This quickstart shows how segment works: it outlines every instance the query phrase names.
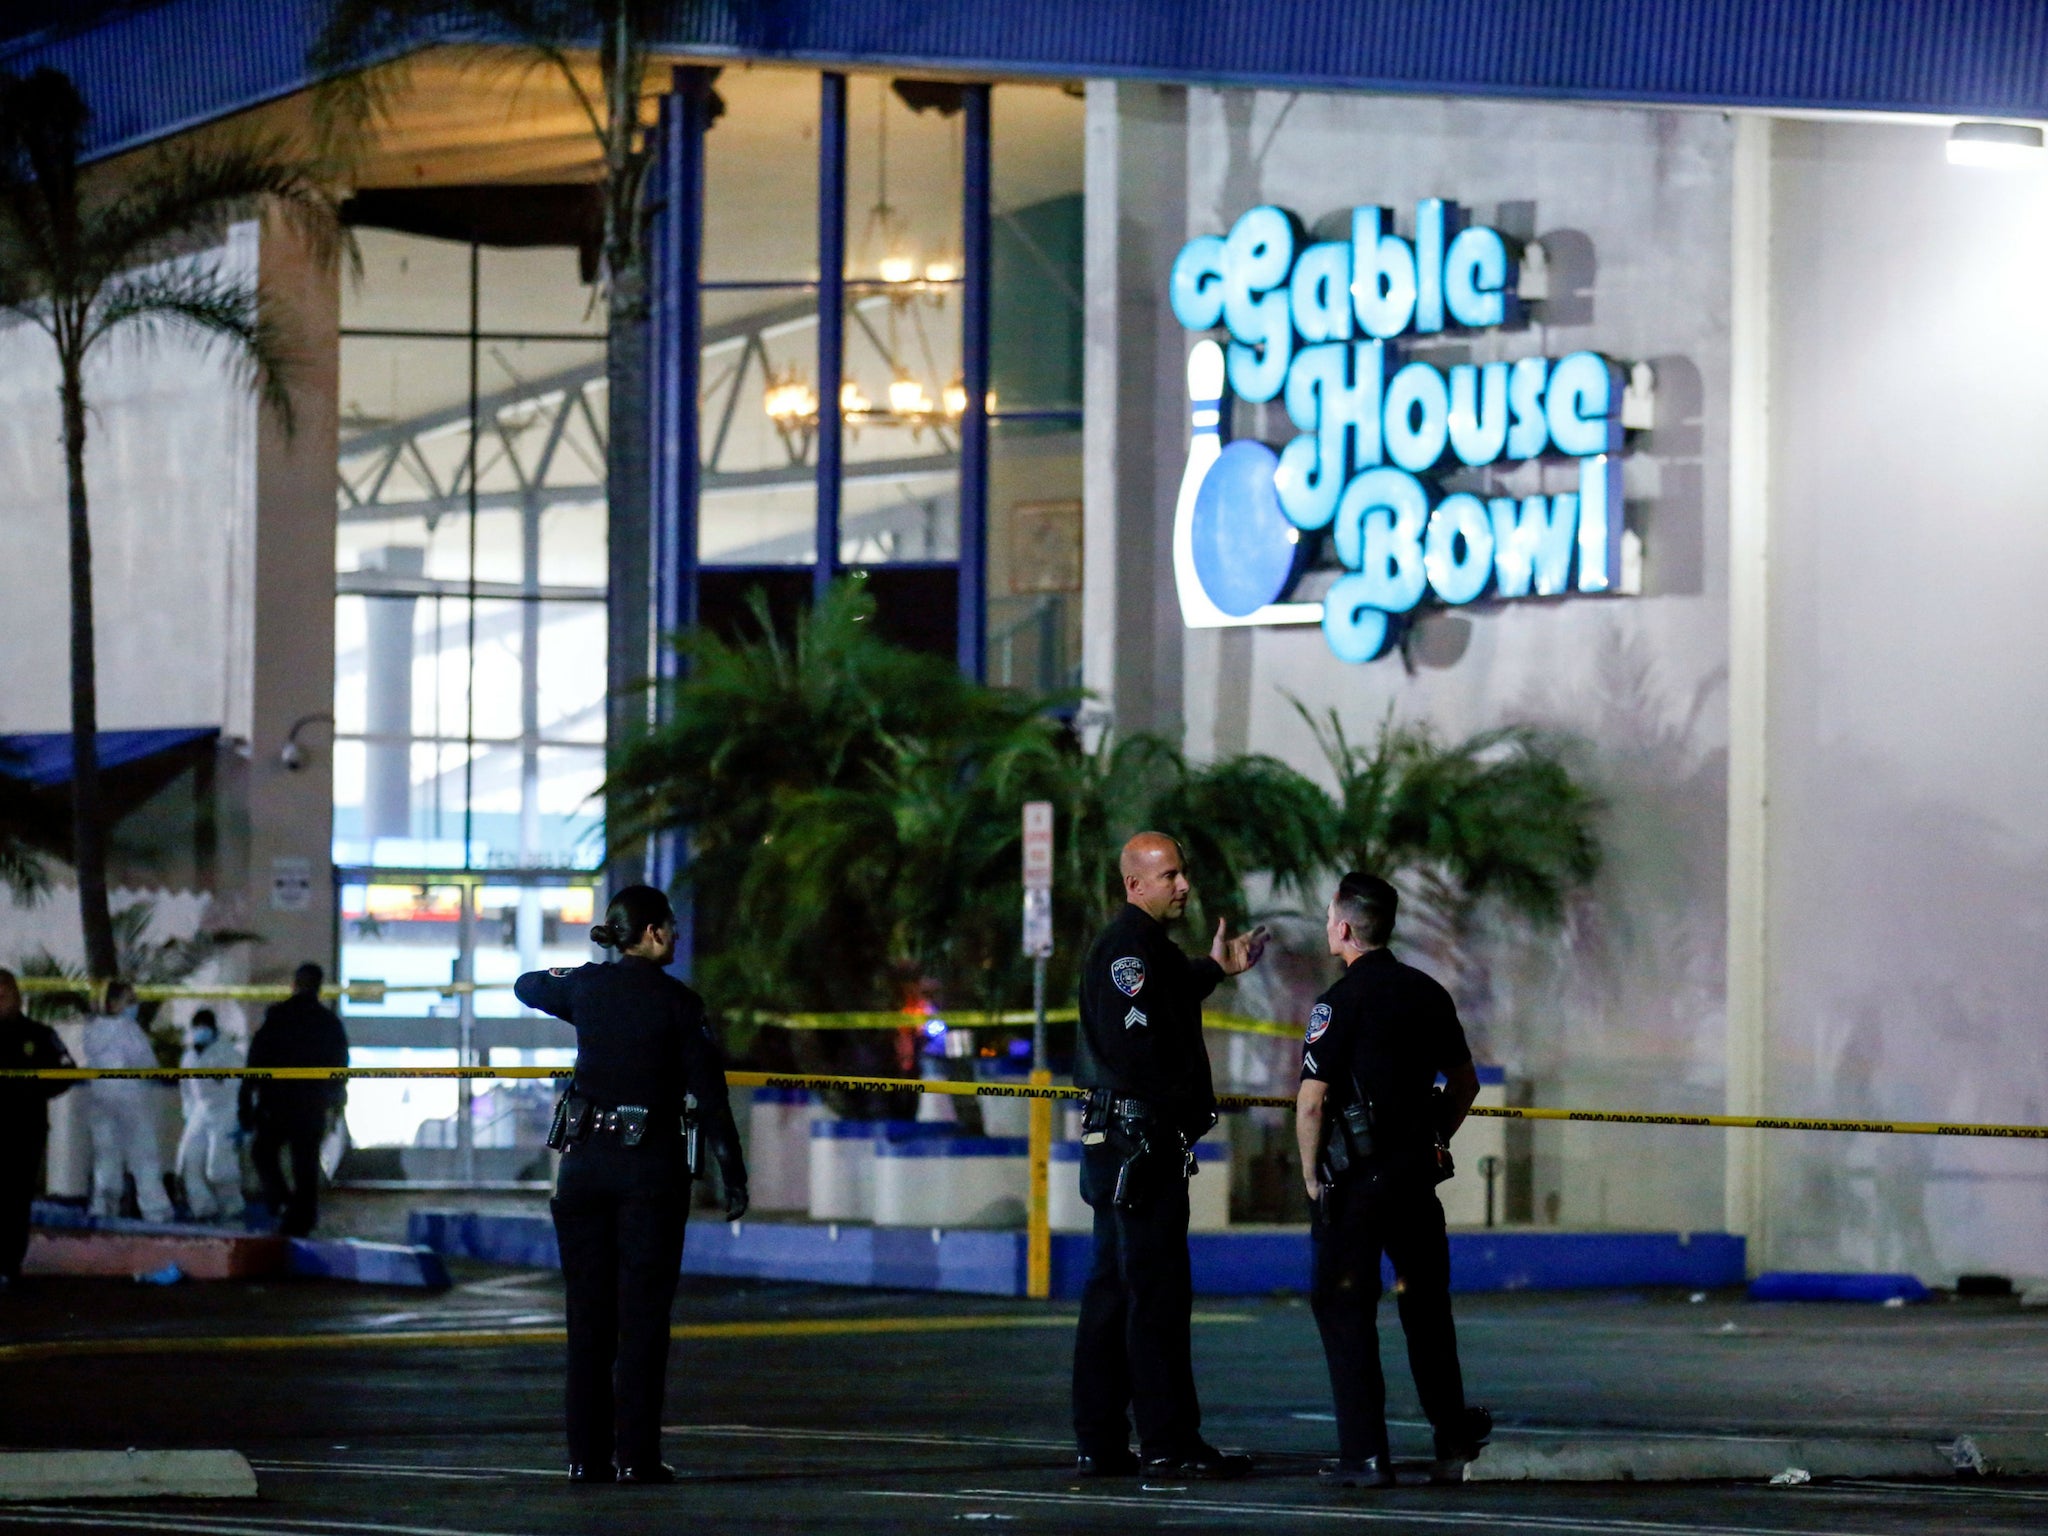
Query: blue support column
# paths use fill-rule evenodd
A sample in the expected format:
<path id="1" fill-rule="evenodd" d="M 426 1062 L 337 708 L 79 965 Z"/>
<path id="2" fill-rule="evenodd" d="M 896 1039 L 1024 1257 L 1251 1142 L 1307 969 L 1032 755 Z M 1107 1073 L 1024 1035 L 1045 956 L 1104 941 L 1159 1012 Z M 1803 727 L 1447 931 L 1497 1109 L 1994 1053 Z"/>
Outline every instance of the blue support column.
<path id="1" fill-rule="evenodd" d="M 681 662 L 669 640 L 695 626 L 698 616 L 699 377 L 701 366 L 700 276 L 703 220 L 704 142 L 715 70 L 685 65 L 673 71 L 671 93 L 661 102 L 657 147 L 649 187 L 651 212 L 649 285 L 652 532 L 655 576 L 656 676 L 662 687 L 660 713 L 667 714 L 666 690 L 680 674 Z M 673 830 L 657 838 L 649 854 L 647 881 L 664 890 L 672 887 L 687 862 L 687 833 Z M 684 902 L 679 907 L 678 969 L 687 974 L 691 951 L 690 912 Z"/>
<path id="2" fill-rule="evenodd" d="M 818 213 L 818 423 L 816 443 L 816 544 L 814 554 L 814 602 L 822 603 L 838 569 L 842 475 L 842 418 L 839 405 L 844 359 L 844 291 L 847 170 L 846 75 L 827 71 L 821 75 Z"/>
<path id="3" fill-rule="evenodd" d="M 962 368 L 966 399 L 960 423 L 958 614 L 958 657 L 962 673 L 979 681 L 986 676 L 986 596 L 988 483 L 988 427 L 986 403 L 990 379 L 989 355 L 991 264 L 991 87 L 985 83 L 967 86 L 964 110 Z"/>

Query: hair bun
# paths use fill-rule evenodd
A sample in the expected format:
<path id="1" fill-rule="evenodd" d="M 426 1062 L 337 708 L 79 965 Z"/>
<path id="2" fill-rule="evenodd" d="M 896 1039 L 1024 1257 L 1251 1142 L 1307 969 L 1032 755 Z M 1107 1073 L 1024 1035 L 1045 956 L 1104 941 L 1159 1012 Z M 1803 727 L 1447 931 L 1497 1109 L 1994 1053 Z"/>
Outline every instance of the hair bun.
<path id="1" fill-rule="evenodd" d="M 590 930 L 591 942 L 603 948 L 615 948 L 619 942 L 619 937 L 613 928 L 601 923 Z"/>

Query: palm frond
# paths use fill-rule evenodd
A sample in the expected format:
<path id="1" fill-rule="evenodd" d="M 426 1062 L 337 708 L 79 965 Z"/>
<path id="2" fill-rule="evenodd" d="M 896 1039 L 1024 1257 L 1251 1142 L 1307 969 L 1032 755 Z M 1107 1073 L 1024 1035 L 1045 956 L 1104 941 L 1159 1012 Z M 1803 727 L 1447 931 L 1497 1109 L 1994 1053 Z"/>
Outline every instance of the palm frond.
<path id="1" fill-rule="evenodd" d="M 230 364 L 257 392 L 288 432 L 295 426 L 290 384 L 300 361 L 275 311 L 264 299 L 255 284 L 225 276 L 209 260 L 196 258 L 116 278 L 106 287 L 93 311 L 88 343 L 122 330 L 134 333 L 147 343 L 180 331 L 204 343 L 225 346 Z"/>
<path id="2" fill-rule="evenodd" d="M 339 221 L 338 166 L 280 136 L 262 136 L 177 144 L 158 151 L 142 169 L 101 190 L 98 182 L 82 213 L 82 241 L 92 276 L 99 281 L 178 253 L 193 231 L 262 212 L 278 218 L 294 234 L 309 257 L 323 268 L 345 258 L 353 267 L 358 259 L 353 237 Z"/>

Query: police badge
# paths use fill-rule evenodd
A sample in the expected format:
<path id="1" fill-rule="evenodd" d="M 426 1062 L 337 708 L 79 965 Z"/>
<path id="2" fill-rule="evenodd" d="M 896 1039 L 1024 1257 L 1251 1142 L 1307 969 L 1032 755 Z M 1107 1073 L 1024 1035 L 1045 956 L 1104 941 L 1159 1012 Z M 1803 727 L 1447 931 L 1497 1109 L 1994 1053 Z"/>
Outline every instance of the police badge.
<path id="1" fill-rule="evenodd" d="M 1305 1042 L 1308 1045 L 1313 1045 L 1324 1035 L 1331 1021 L 1332 1011 L 1329 1005 L 1318 1002 L 1311 1011 Z"/>
<path id="2" fill-rule="evenodd" d="M 1142 960 L 1132 955 L 1115 960 L 1109 969 L 1113 984 L 1127 996 L 1136 997 L 1144 985 L 1145 971 Z"/>

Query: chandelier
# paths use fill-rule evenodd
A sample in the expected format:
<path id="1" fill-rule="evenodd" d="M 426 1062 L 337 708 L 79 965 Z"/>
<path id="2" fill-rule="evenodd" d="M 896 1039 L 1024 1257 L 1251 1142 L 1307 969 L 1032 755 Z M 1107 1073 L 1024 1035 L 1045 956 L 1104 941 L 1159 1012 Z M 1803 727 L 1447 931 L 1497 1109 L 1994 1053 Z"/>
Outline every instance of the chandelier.
<path id="1" fill-rule="evenodd" d="M 864 426 L 907 429 L 915 440 L 925 433 L 956 426 L 968 403 L 964 378 L 958 375 L 935 390 L 900 361 L 908 350 L 899 343 L 899 326 L 912 328 L 928 361 L 932 350 L 924 338 L 924 308 L 944 312 L 949 293 L 961 280 L 961 264 L 944 254 L 919 262 L 900 212 L 888 200 L 887 89 L 879 84 L 876 198 L 859 245 L 871 256 L 873 277 L 851 279 L 852 286 L 887 300 L 886 344 L 874 337 L 892 374 L 880 401 L 873 400 L 850 378 L 840 386 L 839 416 L 854 436 Z M 794 460 L 806 455 L 817 428 L 820 406 L 818 391 L 796 364 L 769 373 L 762 406 Z M 993 413 L 996 398 L 991 390 L 985 408 Z"/>

